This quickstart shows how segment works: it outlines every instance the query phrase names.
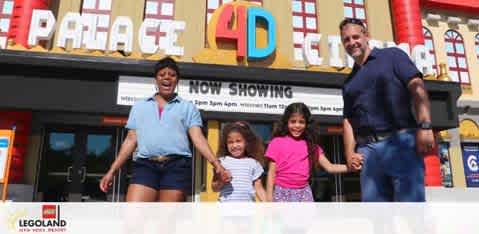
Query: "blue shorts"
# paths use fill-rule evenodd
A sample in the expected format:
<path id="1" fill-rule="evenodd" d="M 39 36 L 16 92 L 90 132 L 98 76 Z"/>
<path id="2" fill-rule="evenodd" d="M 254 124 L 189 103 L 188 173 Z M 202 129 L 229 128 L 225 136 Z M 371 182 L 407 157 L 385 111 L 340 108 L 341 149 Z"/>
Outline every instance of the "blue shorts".
<path id="1" fill-rule="evenodd" d="M 158 162 L 143 158 L 139 158 L 133 162 L 131 184 L 139 184 L 158 190 L 181 190 L 186 192 L 186 194 L 191 194 L 192 184 L 192 159 L 188 157 L 176 157 L 166 161 Z"/>
<path id="2" fill-rule="evenodd" d="M 424 172 L 424 161 L 423 156 L 416 152 L 416 141 L 415 130 L 413 129 L 402 133 L 398 133 L 382 141 L 359 145 L 356 151 L 364 156 L 363 166 L 360 176 L 362 201 L 371 202 L 387 202 L 391 201 L 408 202 L 425 202 Z"/>

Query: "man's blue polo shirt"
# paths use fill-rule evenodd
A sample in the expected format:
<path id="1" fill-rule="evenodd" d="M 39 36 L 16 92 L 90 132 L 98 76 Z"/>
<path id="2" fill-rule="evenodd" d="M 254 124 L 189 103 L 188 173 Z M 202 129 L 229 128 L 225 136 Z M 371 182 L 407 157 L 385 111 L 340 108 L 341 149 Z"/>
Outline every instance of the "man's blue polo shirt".
<path id="1" fill-rule="evenodd" d="M 347 79 L 343 87 L 343 96 L 344 106 L 343 117 L 349 119 L 356 135 L 358 134 L 363 135 L 380 132 L 385 132 L 397 130 L 404 128 L 414 128 L 417 126 L 412 110 L 412 98 L 407 87 L 409 82 L 415 77 L 422 77 L 422 75 L 415 65 L 403 51 L 397 48 L 376 49 L 375 47 L 371 52 L 366 61 L 362 66 L 355 64 L 352 72 Z"/>
<path id="2" fill-rule="evenodd" d="M 160 116 L 158 104 L 153 96 L 145 100 L 139 101 L 133 105 L 129 115 L 129 118 L 125 127 L 136 131 L 138 151 L 136 157 L 147 158 L 152 156 L 176 154 L 191 157 L 190 143 L 188 137 L 188 129 L 194 126 L 202 127 L 202 122 L 200 113 L 194 104 L 177 96 L 165 105 Z"/>

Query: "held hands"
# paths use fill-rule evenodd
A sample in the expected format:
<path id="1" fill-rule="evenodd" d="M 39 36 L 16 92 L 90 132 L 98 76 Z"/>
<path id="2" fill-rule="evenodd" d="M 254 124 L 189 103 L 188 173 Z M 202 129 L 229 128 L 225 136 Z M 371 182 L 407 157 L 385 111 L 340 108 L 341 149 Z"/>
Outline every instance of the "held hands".
<path id="1" fill-rule="evenodd" d="M 354 172 L 361 170 L 363 163 L 363 155 L 355 152 L 349 157 L 347 157 L 347 166 L 349 171 Z"/>
<path id="2" fill-rule="evenodd" d="M 221 182 L 223 183 L 227 183 L 231 182 L 232 178 L 231 172 L 227 170 L 218 162 L 220 161 L 215 161 L 215 163 L 213 164 L 215 171 L 215 172 L 219 177 Z"/>
<path id="3" fill-rule="evenodd" d="M 428 153 L 432 151 L 435 145 L 434 139 L 434 135 L 432 130 L 418 129 L 416 132 L 416 147 L 418 152 L 422 154 L 424 154 Z"/>

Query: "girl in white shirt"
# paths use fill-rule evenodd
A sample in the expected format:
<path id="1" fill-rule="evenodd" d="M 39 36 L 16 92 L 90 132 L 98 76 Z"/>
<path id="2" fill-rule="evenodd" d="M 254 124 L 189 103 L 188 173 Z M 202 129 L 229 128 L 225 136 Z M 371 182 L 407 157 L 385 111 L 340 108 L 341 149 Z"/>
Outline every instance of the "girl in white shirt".
<path id="1" fill-rule="evenodd" d="M 247 122 L 241 121 L 228 124 L 223 128 L 220 147 L 218 154 L 220 162 L 231 175 L 231 182 L 225 183 L 220 180 L 218 175 L 214 175 L 212 183 L 213 190 L 220 193 L 219 202 L 255 202 L 255 194 L 260 201 L 266 201 L 266 195 L 265 190 L 262 184 L 261 178 L 264 171 L 261 164 L 263 156 L 264 150 L 263 144 L 260 138 L 256 136 Z"/>

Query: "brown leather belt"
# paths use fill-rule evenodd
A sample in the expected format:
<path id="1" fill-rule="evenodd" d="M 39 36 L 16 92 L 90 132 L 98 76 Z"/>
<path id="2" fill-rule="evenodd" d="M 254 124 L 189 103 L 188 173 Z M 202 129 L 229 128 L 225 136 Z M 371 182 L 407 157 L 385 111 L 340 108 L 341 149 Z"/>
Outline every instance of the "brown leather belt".
<path id="1" fill-rule="evenodd" d="M 395 131 L 385 132 L 384 132 L 367 135 L 357 135 L 355 138 L 357 144 L 361 145 L 371 143 L 373 143 L 385 140 L 392 136 L 397 134 L 406 132 L 409 130 L 411 130 L 411 128 L 406 128 Z"/>
<path id="2" fill-rule="evenodd" d="M 147 159 L 149 160 L 157 162 L 164 162 L 169 160 L 176 159 L 183 157 L 185 156 L 179 155 L 158 155 L 156 156 L 152 156 Z"/>

